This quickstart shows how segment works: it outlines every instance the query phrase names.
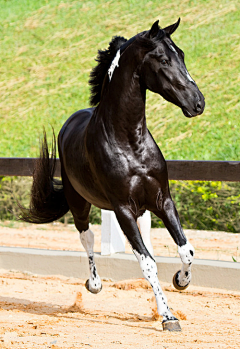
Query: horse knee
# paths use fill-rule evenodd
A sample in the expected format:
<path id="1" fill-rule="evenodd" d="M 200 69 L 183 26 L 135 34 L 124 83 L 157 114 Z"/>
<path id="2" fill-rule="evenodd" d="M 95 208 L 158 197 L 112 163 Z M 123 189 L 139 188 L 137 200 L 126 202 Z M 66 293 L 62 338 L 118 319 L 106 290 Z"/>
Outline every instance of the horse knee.
<path id="1" fill-rule="evenodd" d="M 187 288 L 191 280 L 191 266 L 193 261 L 194 255 L 194 248 L 187 240 L 186 244 L 182 245 L 183 246 L 178 246 L 178 250 L 182 263 L 182 268 L 174 275 L 173 279 L 173 283 L 176 289 L 181 290 L 183 290 Z"/>
<path id="2" fill-rule="evenodd" d="M 139 254 L 137 251 L 133 250 L 133 251 L 137 258 L 141 268 L 144 276 L 146 280 L 150 283 L 152 287 L 158 282 L 157 271 L 157 266 L 155 262 L 152 257 L 144 255 L 145 254 Z"/>
<path id="3" fill-rule="evenodd" d="M 178 251 L 183 264 L 187 265 L 191 265 L 193 261 L 195 250 L 193 246 L 187 241 L 186 244 L 182 245 L 183 246 L 178 246 Z"/>

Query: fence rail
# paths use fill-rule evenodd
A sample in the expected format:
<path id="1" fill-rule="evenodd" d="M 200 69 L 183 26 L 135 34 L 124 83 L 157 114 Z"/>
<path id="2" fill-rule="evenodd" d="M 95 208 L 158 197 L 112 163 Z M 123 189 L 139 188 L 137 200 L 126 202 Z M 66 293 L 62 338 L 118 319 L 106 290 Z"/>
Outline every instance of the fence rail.
<path id="1" fill-rule="evenodd" d="M 191 180 L 214 181 L 233 181 L 240 182 L 240 162 L 232 161 L 197 161 L 175 160 L 169 160 L 167 163 L 169 179 L 180 180 Z M 102 210 L 102 218 L 101 251 L 101 255 L 109 255 L 113 253 L 125 251 L 125 238 L 113 212 Z M 36 158 L 0 158 L 0 176 L 32 176 L 34 165 Z M 55 174 L 56 177 L 59 177 L 61 172 L 61 167 L 59 159 L 57 159 Z M 150 213 L 146 212 L 148 215 L 151 223 Z"/>
<path id="2" fill-rule="evenodd" d="M 202 161 L 180 160 L 167 160 L 167 165 L 168 169 L 169 179 L 174 180 L 191 180 L 214 181 L 233 181 L 240 182 L 240 161 Z M 36 158 L 0 158 L 0 176 L 32 176 L 34 165 Z M 58 158 L 57 161 L 55 174 L 56 178 L 60 176 L 60 162 Z"/>

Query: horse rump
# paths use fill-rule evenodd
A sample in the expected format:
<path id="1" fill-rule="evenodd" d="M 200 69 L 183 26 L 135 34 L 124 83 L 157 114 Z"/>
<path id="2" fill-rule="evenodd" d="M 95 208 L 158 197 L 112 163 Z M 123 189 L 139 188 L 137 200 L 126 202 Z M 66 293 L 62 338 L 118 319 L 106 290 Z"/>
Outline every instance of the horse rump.
<path id="1" fill-rule="evenodd" d="M 60 218 L 69 211 L 69 207 L 65 197 L 62 182 L 63 181 L 53 178 L 56 164 L 56 138 L 53 130 L 52 151 L 50 156 L 47 141 L 46 133 L 44 130 L 44 135 L 40 151 L 40 156 L 36 161 L 33 173 L 33 182 L 31 190 L 31 196 L 29 208 L 26 208 L 19 204 L 21 212 L 19 216 L 19 219 L 26 222 L 39 224 L 52 222 Z"/>

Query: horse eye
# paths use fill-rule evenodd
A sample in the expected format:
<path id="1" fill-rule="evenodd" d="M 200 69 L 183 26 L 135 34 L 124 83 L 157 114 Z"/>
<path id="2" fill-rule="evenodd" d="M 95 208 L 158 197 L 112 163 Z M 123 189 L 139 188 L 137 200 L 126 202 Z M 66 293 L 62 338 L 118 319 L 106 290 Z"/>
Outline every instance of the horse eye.
<path id="1" fill-rule="evenodd" d="M 165 60 L 161 60 L 161 64 L 166 65 L 167 65 L 167 61 Z"/>

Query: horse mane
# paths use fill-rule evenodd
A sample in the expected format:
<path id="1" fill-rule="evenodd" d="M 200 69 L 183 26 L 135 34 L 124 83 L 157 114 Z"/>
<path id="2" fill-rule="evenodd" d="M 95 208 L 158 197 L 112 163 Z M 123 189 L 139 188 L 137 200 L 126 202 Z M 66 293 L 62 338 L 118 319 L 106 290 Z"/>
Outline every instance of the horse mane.
<path id="1" fill-rule="evenodd" d="M 145 35 L 147 32 L 145 31 L 139 34 L 128 40 L 126 38 L 119 36 L 114 36 L 109 44 L 109 48 L 102 50 L 98 50 L 98 54 L 96 59 L 95 59 L 98 63 L 92 70 L 90 74 L 89 85 L 91 86 L 90 90 L 91 92 L 90 99 L 90 103 L 92 107 L 96 106 L 100 102 L 101 98 L 102 89 L 107 71 L 110 67 L 113 60 L 116 55 L 117 51 L 121 48 L 121 54 L 135 39 L 140 46 L 146 53 L 152 50 L 157 46 L 157 42 L 161 40 L 165 35 L 164 31 L 159 28 L 159 32 L 155 38 L 150 38 Z"/>
<path id="2" fill-rule="evenodd" d="M 96 106 L 100 101 L 102 88 L 104 81 L 105 76 L 118 50 L 127 40 L 123 37 L 115 36 L 109 44 L 108 49 L 98 50 L 98 54 L 95 60 L 99 63 L 91 70 L 90 76 L 89 83 L 91 87 L 91 91 L 90 102 L 91 106 Z"/>

